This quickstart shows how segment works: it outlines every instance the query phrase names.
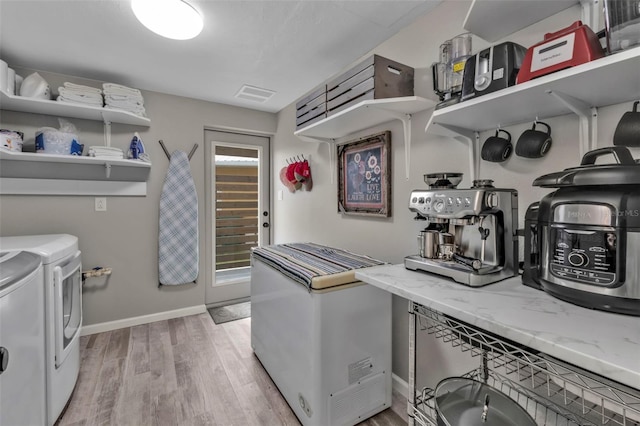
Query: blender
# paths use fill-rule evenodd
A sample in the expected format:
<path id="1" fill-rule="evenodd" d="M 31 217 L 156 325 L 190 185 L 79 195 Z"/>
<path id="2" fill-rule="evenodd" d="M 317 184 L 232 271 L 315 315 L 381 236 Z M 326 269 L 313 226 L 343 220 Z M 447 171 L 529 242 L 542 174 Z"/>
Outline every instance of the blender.
<path id="1" fill-rule="evenodd" d="M 464 33 L 444 42 L 440 45 L 439 54 L 439 62 L 434 63 L 432 67 L 434 91 L 439 97 L 441 102 L 436 105 L 436 109 L 438 109 L 458 103 L 461 95 L 464 70 L 467 59 L 471 56 L 472 40 L 472 35 L 469 33 Z"/>

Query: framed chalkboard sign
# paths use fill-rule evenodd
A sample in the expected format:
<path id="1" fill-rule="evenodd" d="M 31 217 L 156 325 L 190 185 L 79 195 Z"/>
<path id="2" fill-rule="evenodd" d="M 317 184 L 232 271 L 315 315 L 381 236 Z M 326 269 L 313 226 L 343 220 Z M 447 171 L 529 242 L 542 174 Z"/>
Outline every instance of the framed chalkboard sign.
<path id="1" fill-rule="evenodd" d="M 380 133 L 364 137 L 360 139 L 342 144 L 337 146 L 338 164 L 338 212 L 345 214 L 391 217 L 391 135 L 390 130 Z"/>

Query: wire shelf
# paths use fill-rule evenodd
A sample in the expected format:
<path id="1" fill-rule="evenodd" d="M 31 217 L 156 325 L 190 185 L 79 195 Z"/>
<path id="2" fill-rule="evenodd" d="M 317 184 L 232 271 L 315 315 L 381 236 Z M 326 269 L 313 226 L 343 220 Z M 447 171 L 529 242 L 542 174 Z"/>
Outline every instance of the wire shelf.
<path id="1" fill-rule="evenodd" d="M 482 357 L 481 367 L 462 376 L 485 382 L 517 401 L 535 420 L 541 426 L 640 426 L 640 392 L 560 361 L 541 353 L 537 353 L 528 348 L 472 326 L 416 303 L 412 303 L 412 314 L 416 315 L 420 329 L 474 357 Z M 409 413 L 419 425 L 436 425 L 434 390 L 429 388 L 414 391 L 414 405 L 409 407 Z"/>

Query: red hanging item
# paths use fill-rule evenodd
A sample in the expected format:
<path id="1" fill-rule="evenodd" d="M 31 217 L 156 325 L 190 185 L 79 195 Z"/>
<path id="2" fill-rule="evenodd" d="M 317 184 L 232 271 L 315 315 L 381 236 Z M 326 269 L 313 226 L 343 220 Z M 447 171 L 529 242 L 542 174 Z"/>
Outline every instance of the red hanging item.
<path id="1" fill-rule="evenodd" d="M 311 175 L 310 166 L 306 158 L 304 161 L 296 163 L 296 166 L 294 172 L 295 177 L 298 182 L 302 183 L 307 191 L 310 191 L 312 188 L 312 180 Z"/>

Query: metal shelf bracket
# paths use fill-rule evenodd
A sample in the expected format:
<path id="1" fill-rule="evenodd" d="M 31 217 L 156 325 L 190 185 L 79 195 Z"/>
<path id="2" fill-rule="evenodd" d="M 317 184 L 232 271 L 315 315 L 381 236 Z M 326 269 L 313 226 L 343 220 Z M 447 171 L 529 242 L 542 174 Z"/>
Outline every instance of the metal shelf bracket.
<path id="1" fill-rule="evenodd" d="M 411 135 L 411 128 L 412 114 L 408 114 L 402 113 L 385 108 L 382 106 L 370 105 L 366 108 L 375 108 L 380 110 L 384 110 L 389 116 L 398 120 L 402 122 L 403 128 L 404 141 L 405 163 L 405 177 L 408 182 L 410 175 L 410 167 Z"/>
<path id="2" fill-rule="evenodd" d="M 105 146 L 110 147 L 111 145 L 111 125 L 112 125 L 111 121 L 107 120 L 105 117 L 104 113 L 102 113 L 103 120 L 103 124 L 104 140 Z"/>
<path id="3" fill-rule="evenodd" d="M 597 108 L 589 105 L 583 101 L 574 97 L 556 91 L 549 90 L 545 92 L 551 95 L 577 115 L 580 122 L 579 128 L 580 158 L 587 152 L 595 148 L 597 139 L 597 117 L 598 115 Z"/>
<path id="4" fill-rule="evenodd" d="M 336 173 L 336 165 L 337 161 L 336 159 L 337 155 L 335 147 L 336 143 L 336 139 L 332 138 L 312 137 L 308 136 L 298 135 L 297 137 L 301 139 L 301 140 L 318 142 L 325 143 L 327 146 L 329 155 L 330 167 L 330 181 L 333 185 Z"/>
<path id="5" fill-rule="evenodd" d="M 480 171 L 480 137 L 479 132 L 473 130 L 451 125 L 433 122 L 433 114 L 429 120 L 425 129 L 429 133 L 441 136 L 452 138 L 464 143 L 468 143 L 469 147 L 469 158 L 470 172 L 472 180 L 475 180 L 479 179 Z"/>

